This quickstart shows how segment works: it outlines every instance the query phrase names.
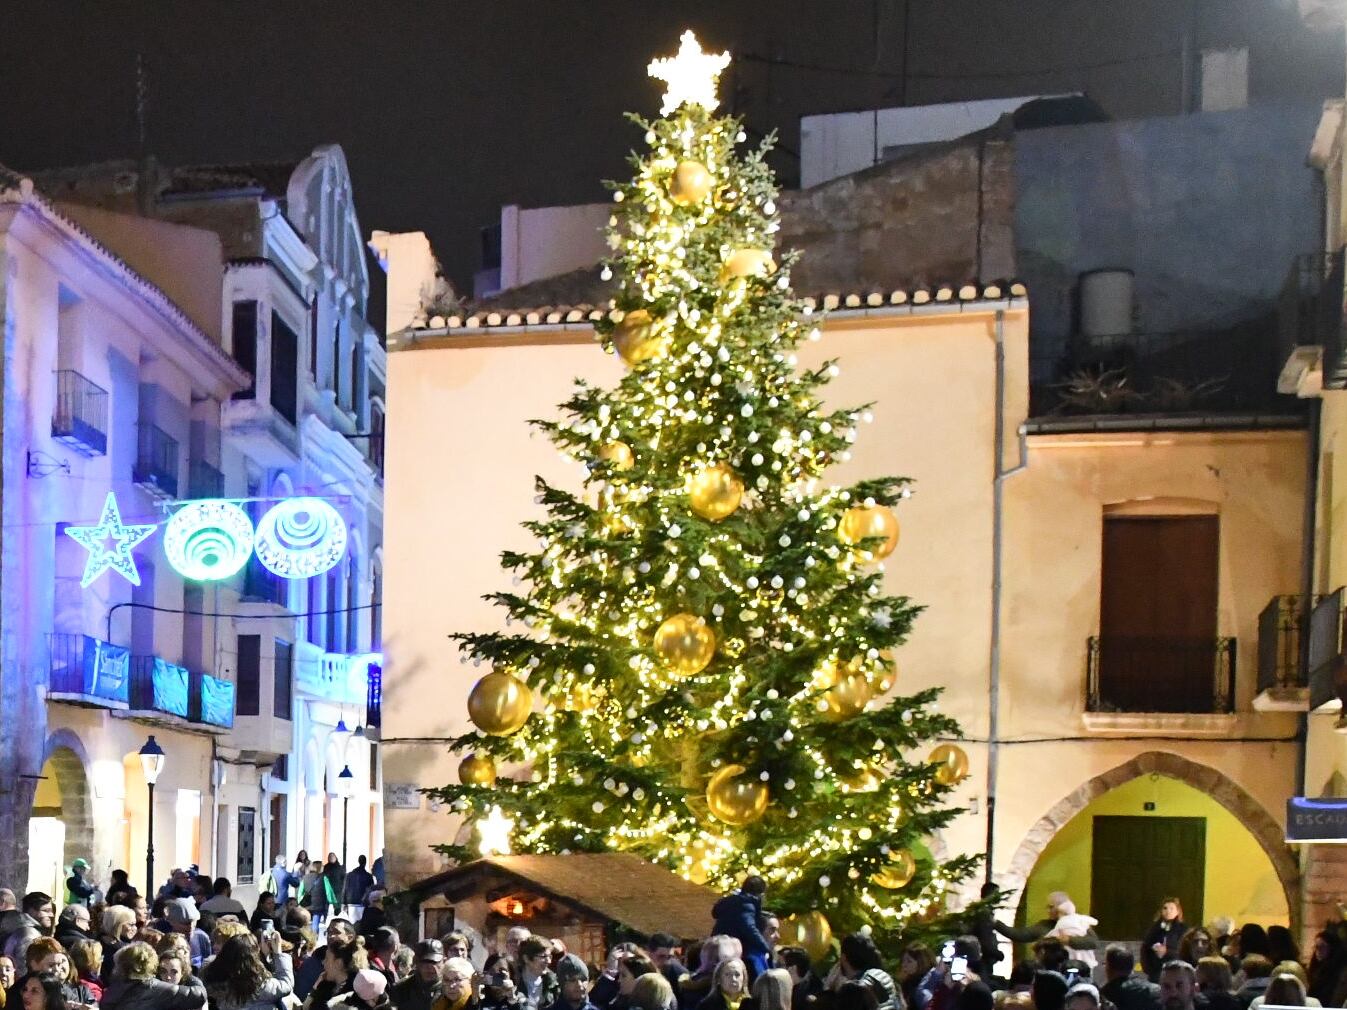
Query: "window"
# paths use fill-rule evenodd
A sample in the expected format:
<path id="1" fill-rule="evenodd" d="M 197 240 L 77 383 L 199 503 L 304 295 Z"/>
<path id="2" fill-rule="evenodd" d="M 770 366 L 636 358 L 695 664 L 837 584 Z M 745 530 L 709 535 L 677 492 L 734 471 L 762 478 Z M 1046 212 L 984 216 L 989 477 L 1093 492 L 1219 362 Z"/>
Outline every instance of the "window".
<path id="1" fill-rule="evenodd" d="M 297 419 L 297 373 L 298 339 L 296 333 L 281 318 L 278 313 L 272 312 L 271 350 L 271 404 L 285 419 L 294 424 Z"/>
<path id="2" fill-rule="evenodd" d="M 277 639 L 274 645 L 274 682 L 273 715 L 277 718 L 288 720 L 293 718 L 292 704 L 293 646 L 290 642 Z"/>
<path id="3" fill-rule="evenodd" d="M 236 714 L 242 716 L 255 716 L 260 714 L 260 647 L 261 639 L 259 635 L 239 635 L 237 639 L 237 659 Z"/>
<path id="4" fill-rule="evenodd" d="M 354 412 L 357 408 L 359 393 L 359 377 L 362 371 L 362 347 L 358 341 L 353 340 L 351 348 L 350 361 L 350 373 L 348 377 L 348 409 Z"/>
<path id="5" fill-rule="evenodd" d="M 371 599 L 371 632 L 370 647 L 371 651 L 380 651 L 382 647 L 382 639 L 381 635 L 382 627 L 382 572 L 381 563 L 376 565 L 373 575 Z"/>
<path id="6" fill-rule="evenodd" d="M 273 863 L 276 857 L 286 852 L 285 839 L 285 809 L 286 797 L 282 795 L 273 795 L 270 800 L 270 817 L 268 837 L 268 863 Z"/>
<path id="7" fill-rule="evenodd" d="M 1103 525 L 1098 683 L 1099 704 L 1106 710 L 1132 712 L 1210 712 L 1220 692 L 1221 647 L 1217 637 L 1219 521 L 1216 515 L 1140 516 L 1106 516 Z"/>
<path id="8" fill-rule="evenodd" d="M 203 614 L 205 607 L 205 589 L 201 584 L 190 582 L 184 585 L 183 600 L 184 613 L 183 618 L 183 639 L 182 664 L 192 671 L 215 674 L 214 667 L 208 670 L 205 665 L 205 634 L 206 626 Z"/>
<path id="9" fill-rule="evenodd" d="M 342 406 L 346 405 L 342 396 L 341 377 L 340 371 L 342 338 L 340 320 L 334 324 L 332 343 L 331 358 L 331 383 L 330 387 L 342 400 Z"/>
<path id="10" fill-rule="evenodd" d="M 251 807 L 239 807 L 237 827 L 237 854 L 235 884 L 253 884 L 255 875 L 255 851 L 256 809 Z"/>
<path id="11" fill-rule="evenodd" d="M 346 583 L 345 639 L 348 651 L 355 652 L 359 647 L 358 621 L 362 613 L 359 607 L 359 583 L 357 563 L 354 557 L 348 557 Z"/>
<path id="12" fill-rule="evenodd" d="M 372 791 L 377 790 L 378 786 L 378 746 L 372 743 L 368 746 L 369 762 L 369 775 L 368 788 Z"/>
<path id="13" fill-rule="evenodd" d="M 319 386 L 319 370 L 318 365 L 319 343 L 318 303 L 316 294 L 310 306 L 309 361 L 311 372 L 315 386 Z"/>
<path id="14" fill-rule="evenodd" d="M 323 581 L 321 576 L 312 576 L 306 582 L 307 610 L 308 614 L 306 623 L 307 639 L 310 644 L 322 646 L 322 632 L 323 608 L 321 594 L 321 589 Z"/>
<path id="15" fill-rule="evenodd" d="M 254 300 L 234 302 L 232 309 L 232 332 L 231 344 L 234 361 L 251 376 L 255 377 L 256 371 L 257 332 L 258 322 L 258 303 Z M 234 399 L 248 399 L 254 396 L 255 386 L 250 386 L 247 390 L 234 394 Z"/>
<path id="16" fill-rule="evenodd" d="M 277 757 L 272 766 L 271 772 L 273 779 L 281 781 L 288 781 L 288 754 L 282 754 Z"/>
<path id="17" fill-rule="evenodd" d="M 342 609 L 341 576 L 339 568 L 333 568 L 328 572 L 325 598 L 326 602 L 326 648 L 328 652 L 337 653 L 344 651 L 341 637 L 342 627 Z"/>

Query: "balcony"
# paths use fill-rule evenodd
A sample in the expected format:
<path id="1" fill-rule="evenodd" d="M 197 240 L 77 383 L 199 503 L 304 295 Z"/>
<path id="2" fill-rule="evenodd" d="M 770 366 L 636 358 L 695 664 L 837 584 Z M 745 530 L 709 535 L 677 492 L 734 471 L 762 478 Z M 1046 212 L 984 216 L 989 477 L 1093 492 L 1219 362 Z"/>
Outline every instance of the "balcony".
<path id="1" fill-rule="evenodd" d="M 129 701 L 127 717 L 171 728 L 217 733 L 232 728 L 234 716 L 234 686 L 231 682 L 193 671 L 155 656 L 131 656 L 129 667 Z"/>
<path id="2" fill-rule="evenodd" d="M 127 709 L 129 705 L 129 650 L 82 634 L 52 633 L 48 638 L 50 660 L 47 690 L 47 699 L 106 709 Z"/>
<path id="3" fill-rule="evenodd" d="M 137 455 L 133 473 L 133 482 L 155 497 L 166 500 L 178 498 L 179 476 L 179 443 L 158 427 L 148 422 L 141 422 L 139 426 Z"/>
<path id="4" fill-rule="evenodd" d="M 265 468 L 283 468 L 297 465 L 299 461 L 299 440 L 296 426 L 285 418 L 275 407 L 263 400 L 249 398 L 234 400 L 222 404 L 222 431 L 226 437 L 232 439 L 248 457 Z"/>
<path id="5" fill-rule="evenodd" d="M 1308 697 L 1307 682 L 1301 660 L 1302 597 L 1297 595 L 1281 595 L 1273 598 L 1259 615 L 1257 695 L 1254 700 L 1254 708 L 1259 711 L 1305 711 Z"/>
<path id="6" fill-rule="evenodd" d="M 249 559 L 244 568 L 242 585 L 240 592 L 242 602 L 271 604 L 282 608 L 288 605 L 287 581 L 267 569 L 254 557 Z"/>
<path id="7" fill-rule="evenodd" d="M 1069 348 L 1031 351 L 1030 429 L 1034 431 L 1173 430 L 1259 426 L 1294 427 L 1303 423 L 1303 408 L 1295 398 L 1278 394 L 1276 384 L 1280 363 L 1272 320 L 1256 320 L 1227 330 L 1124 334 L 1116 337 L 1076 338 Z"/>
<path id="8" fill-rule="evenodd" d="M 367 682 L 366 715 L 365 722 L 367 734 L 373 739 L 378 739 L 381 722 L 382 676 L 382 655 L 377 662 L 369 662 L 367 669 Z"/>
<path id="9" fill-rule="evenodd" d="M 1280 295 L 1278 315 L 1280 373 L 1276 384 L 1279 392 L 1313 397 L 1321 388 L 1343 388 L 1347 381 L 1347 348 L 1344 343 L 1344 253 L 1340 248 L 1337 252 L 1303 255 L 1294 260 Z"/>
<path id="10" fill-rule="evenodd" d="M 57 391 L 56 402 L 52 420 L 52 438 L 85 457 L 105 455 L 107 450 L 108 412 L 109 393 L 78 372 L 71 370 L 56 371 Z"/>
<path id="11" fill-rule="evenodd" d="M 192 499 L 204 499 L 219 498 L 223 496 L 224 484 L 223 474 L 214 466 L 204 460 L 193 460 L 189 464 L 188 497 Z"/>
<path id="12" fill-rule="evenodd" d="M 1223 714 L 1233 713 L 1236 657 L 1235 638 L 1204 640 L 1128 637 L 1091 637 L 1088 642 L 1086 711 L 1097 713 L 1148 713 Z"/>

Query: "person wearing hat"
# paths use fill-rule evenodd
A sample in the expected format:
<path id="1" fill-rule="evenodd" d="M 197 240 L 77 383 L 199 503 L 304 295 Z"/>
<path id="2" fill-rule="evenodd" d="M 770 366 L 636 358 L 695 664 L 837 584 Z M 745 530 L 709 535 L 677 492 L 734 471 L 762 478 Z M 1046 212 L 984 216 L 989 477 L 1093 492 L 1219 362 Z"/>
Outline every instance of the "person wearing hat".
<path id="1" fill-rule="evenodd" d="M 188 940 L 193 968 L 199 970 L 204 960 L 214 954 L 210 937 L 196 925 L 200 918 L 200 913 L 194 901 L 188 898 L 175 898 L 165 902 L 165 916 L 172 931 L 184 935 Z"/>
<path id="2" fill-rule="evenodd" d="M 597 1006 L 589 1000 L 589 973 L 587 967 L 581 958 L 574 954 L 566 954 L 558 961 L 554 971 L 560 987 L 560 994 L 551 1006 L 550 1010 L 597 1010 Z"/>
<path id="3" fill-rule="evenodd" d="M 66 883 L 70 903 L 77 903 L 88 907 L 97 891 L 97 886 L 86 880 L 84 875 L 90 868 L 89 863 L 81 857 L 74 860 L 71 865 L 71 874 Z"/>
<path id="4" fill-rule="evenodd" d="M 327 1005 L 330 1010 L 387 1010 L 392 1006 L 388 992 L 388 980 L 384 974 L 374 969 L 366 968 L 356 971 L 353 982 L 352 991 L 338 996 L 329 1001 Z"/>
<path id="5" fill-rule="evenodd" d="M 392 986 L 389 998 L 395 1010 L 430 1010 L 443 993 L 442 967 L 446 959 L 443 943 L 437 939 L 425 939 L 416 944 L 414 951 L 414 967 L 412 973 Z"/>

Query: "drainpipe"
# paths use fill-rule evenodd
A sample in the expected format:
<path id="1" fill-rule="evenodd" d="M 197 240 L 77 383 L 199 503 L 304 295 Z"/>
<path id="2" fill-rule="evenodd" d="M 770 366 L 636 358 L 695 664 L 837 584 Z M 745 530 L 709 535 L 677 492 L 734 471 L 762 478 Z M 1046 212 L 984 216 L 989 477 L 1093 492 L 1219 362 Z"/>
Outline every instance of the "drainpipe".
<path id="1" fill-rule="evenodd" d="M 1310 617 L 1314 604 L 1313 596 L 1315 585 L 1314 569 L 1317 514 L 1317 500 L 1319 489 L 1319 461 L 1321 429 L 1322 399 L 1317 396 L 1310 399 L 1306 456 L 1306 488 L 1302 521 L 1300 627 L 1298 643 L 1298 663 L 1302 678 L 1308 684 L 1310 644 Z M 1308 713 L 1300 713 L 1298 718 L 1297 743 L 1300 757 L 1296 762 L 1295 795 L 1305 795 L 1305 761 L 1308 730 Z"/>
<path id="2" fill-rule="evenodd" d="M 1006 388 L 1004 330 L 1004 310 L 996 310 L 994 325 L 995 389 L 991 612 L 989 663 L 988 756 L 986 792 L 985 882 L 993 882 L 996 804 L 999 760 L 999 698 L 1000 686 L 1004 487 L 1006 480 L 1027 467 L 1026 431 L 1022 423 L 1018 429 L 1018 463 L 1009 469 L 1005 468 L 1004 451 Z"/>

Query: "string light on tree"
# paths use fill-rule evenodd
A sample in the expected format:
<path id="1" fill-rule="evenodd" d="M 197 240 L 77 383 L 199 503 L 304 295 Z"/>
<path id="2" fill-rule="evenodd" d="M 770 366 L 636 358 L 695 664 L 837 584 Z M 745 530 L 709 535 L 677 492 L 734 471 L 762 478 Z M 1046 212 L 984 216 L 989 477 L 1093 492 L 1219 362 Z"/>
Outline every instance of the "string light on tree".
<path id="1" fill-rule="evenodd" d="M 507 855 L 511 853 L 511 836 L 514 829 L 514 821 L 506 816 L 499 806 L 493 806 L 487 817 L 478 822 L 477 827 L 479 839 L 478 851 L 482 856 L 499 855 Z"/>
<path id="2" fill-rule="evenodd" d="M 629 366 L 611 387 L 578 384 L 556 418 L 535 423 L 582 476 L 583 487 L 537 482 L 532 548 L 502 555 L 515 588 L 491 597 L 506 612 L 506 628 L 454 635 L 465 655 L 489 669 L 467 699 L 474 728 L 449 742 L 465 760 L 459 780 L 433 792 L 479 825 L 503 817 L 516 824 L 508 844 L 526 854 L 626 850 L 722 890 L 752 870 L 766 877 L 774 904 L 817 958 L 827 954 L 833 935 L 873 922 L 880 945 L 896 944 L 909 920 L 943 904 L 945 891 L 972 871 L 973 859 L 928 860 L 922 839 L 950 821 L 946 766 L 908 757 L 960 728 L 931 707 L 938 691 L 893 696 L 895 657 L 920 607 L 886 588 L 894 575 L 871 563 L 897 545 L 896 508 L 908 490 L 901 477 L 866 478 L 844 487 L 829 484 L 829 467 L 848 458 L 867 410 L 830 407 L 822 396 L 835 368 L 802 364 L 795 353 L 817 330 L 788 283 L 793 254 L 775 249 L 778 195 L 763 151 L 746 151 L 739 123 L 713 114 L 723 57 L 706 57 L 689 34 L 677 56 L 651 66 L 669 84 L 664 119 L 637 121 L 646 139 L 629 181 L 615 183 L 609 236 L 613 310 L 593 323 L 597 339 Z M 460 861 L 477 855 L 471 846 L 443 845 L 440 851 Z M 528 776 L 489 780 L 484 761 Z M 923 851 L 910 876 L 899 852 Z"/>

